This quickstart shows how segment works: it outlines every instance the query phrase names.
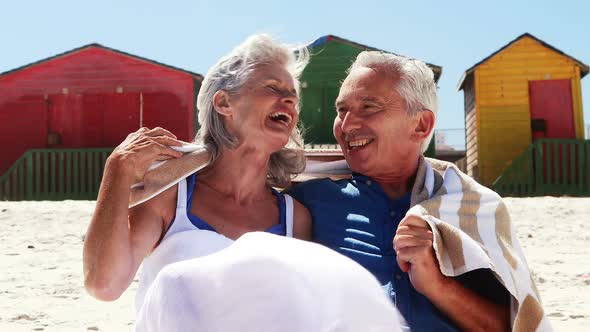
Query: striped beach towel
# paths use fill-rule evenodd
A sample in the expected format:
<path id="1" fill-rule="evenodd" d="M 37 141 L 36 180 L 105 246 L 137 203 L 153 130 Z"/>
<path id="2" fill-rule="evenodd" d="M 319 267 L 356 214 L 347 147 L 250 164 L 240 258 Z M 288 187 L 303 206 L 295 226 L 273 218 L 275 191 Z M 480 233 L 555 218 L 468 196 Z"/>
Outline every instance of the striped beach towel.
<path id="1" fill-rule="evenodd" d="M 204 146 L 195 144 L 189 144 L 179 147 L 171 147 L 184 153 L 182 157 L 165 161 L 160 161 L 153 163 L 144 176 L 143 181 L 139 183 L 134 184 L 131 188 L 129 200 L 129 208 L 134 207 L 154 197 L 173 186 L 190 175 L 202 169 L 208 165 L 210 155 L 206 150 Z"/>
<path id="2" fill-rule="evenodd" d="M 423 217 L 434 231 L 434 249 L 442 273 L 447 276 L 456 276 L 479 268 L 489 268 L 512 296 L 511 307 L 512 331 L 553 331 L 550 323 L 544 312 L 539 295 L 519 243 L 505 203 L 495 192 L 481 185 L 463 173 L 453 164 L 433 159 L 421 158 L 419 168 L 411 194 L 411 207 L 407 214 Z"/>

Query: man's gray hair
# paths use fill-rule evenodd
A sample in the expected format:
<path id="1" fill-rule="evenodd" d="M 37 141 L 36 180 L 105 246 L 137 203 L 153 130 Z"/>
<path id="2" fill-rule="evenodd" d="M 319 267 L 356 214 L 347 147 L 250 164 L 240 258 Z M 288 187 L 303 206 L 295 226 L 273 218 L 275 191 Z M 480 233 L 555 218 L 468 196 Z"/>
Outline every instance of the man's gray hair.
<path id="1" fill-rule="evenodd" d="M 271 64 L 282 65 L 294 77 L 296 91 L 299 95 L 299 78 L 309 60 L 309 52 L 305 46 L 291 46 L 274 41 L 270 36 L 263 34 L 251 36 L 212 66 L 206 75 L 199 92 L 197 100 L 199 130 L 195 138 L 195 142 L 204 145 L 211 154 L 210 164 L 214 164 L 223 148 L 233 149 L 238 143 L 237 138 L 229 133 L 224 125 L 223 116 L 216 111 L 214 107 L 213 97 L 217 91 L 223 90 L 232 95 L 236 95 L 250 77 L 257 66 Z M 303 152 L 303 140 L 297 126 L 291 134 L 289 141 L 284 148 L 272 154 L 270 158 L 268 175 L 268 184 L 275 186 L 285 186 L 289 184 L 292 176 L 302 172 L 305 167 L 305 158 Z"/>
<path id="2" fill-rule="evenodd" d="M 405 99 L 408 115 L 413 116 L 424 110 L 430 110 L 434 115 L 436 120 L 438 109 L 437 87 L 434 78 L 433 72 L 424 62 L 393 54 L 377 51 L 364 51 L 359 54 L 354 62 L 348 70 L 348 73 L 358 68 L 363 68 L 382 69 L 389 75 L 399 79 L 397 86 L 397 92 Z M 422 152 L 426 151 L 434 133 L 434 128 L 429 136 L 422 144 Z"/>

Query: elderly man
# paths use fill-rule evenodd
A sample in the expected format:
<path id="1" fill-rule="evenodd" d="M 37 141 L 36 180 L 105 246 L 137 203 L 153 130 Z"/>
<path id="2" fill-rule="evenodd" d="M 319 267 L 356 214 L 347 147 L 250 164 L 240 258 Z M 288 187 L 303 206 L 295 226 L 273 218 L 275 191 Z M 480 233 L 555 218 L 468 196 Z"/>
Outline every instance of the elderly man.
<path id="1" fill-rule="evenodd" d="M 334 134 L 353 173 L 351 179 L 339 180 L 322 179 L 305 182 L 291 189 L 290 194 L 307 206 L 312 215 L 314 240 L 354 259 L 374 274 L 385 288 L 413 331 L 506 330 L 510 328 L 510 295 L 489 269 L 475 269 L 455 277 L 447 277 L 441 273 L 433 248 L 433 232 L 423 217 L 405 216 L 414 200 L 411 193 L 420 165 L 425 162 L 422 156 L 432 136 L 437 110 L 437 93 L 432 71 L 422 62 L 379 52 L 362 52 L 351 66 L 336 101 L 336 116 L 333 129 Z"/>

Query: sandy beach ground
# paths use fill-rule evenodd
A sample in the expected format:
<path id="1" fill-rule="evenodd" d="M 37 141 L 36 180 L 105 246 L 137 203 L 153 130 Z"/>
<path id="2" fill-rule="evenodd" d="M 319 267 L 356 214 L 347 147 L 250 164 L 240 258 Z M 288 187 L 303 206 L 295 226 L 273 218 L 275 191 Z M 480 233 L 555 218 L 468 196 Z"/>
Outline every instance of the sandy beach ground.
<path id="1" fill-rule="evenodd" d="M 130 331 L 134 320 L 133 300 L 138 280 L 117 301 L 109 303 L 100 302 L 87 295 L 83 287 L 82 262 L 82 244 L 94 205 L 92 201 L 65 201 L 61 202 L 0 202 L 0 331 Z M 512 216 L 518 230 L 518 234 L 541 294 L 545 309 L 557 331 L 588 331 L 590 327 L 590 228 L 590 198 L 544 198 L 507 199 Z"/>

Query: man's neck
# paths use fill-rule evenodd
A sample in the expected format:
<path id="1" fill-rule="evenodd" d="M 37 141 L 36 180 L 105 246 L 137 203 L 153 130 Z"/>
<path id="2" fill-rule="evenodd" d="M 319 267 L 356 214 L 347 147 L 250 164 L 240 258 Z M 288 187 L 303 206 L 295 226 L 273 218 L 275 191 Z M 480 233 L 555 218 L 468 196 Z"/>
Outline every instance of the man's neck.
<path id="1" fill-rule="evenodd" d="M 405 160 L 397 159 L 395 165 L 390 166 L 388 169 L 394 170 L 389 172 L 378 173 L 372 177 L 381 187 L 391 200 L 395 200 L 399 199 L 412 190 L 412 189 L 419 164 L 419 158 L 410 158 Z"/>

